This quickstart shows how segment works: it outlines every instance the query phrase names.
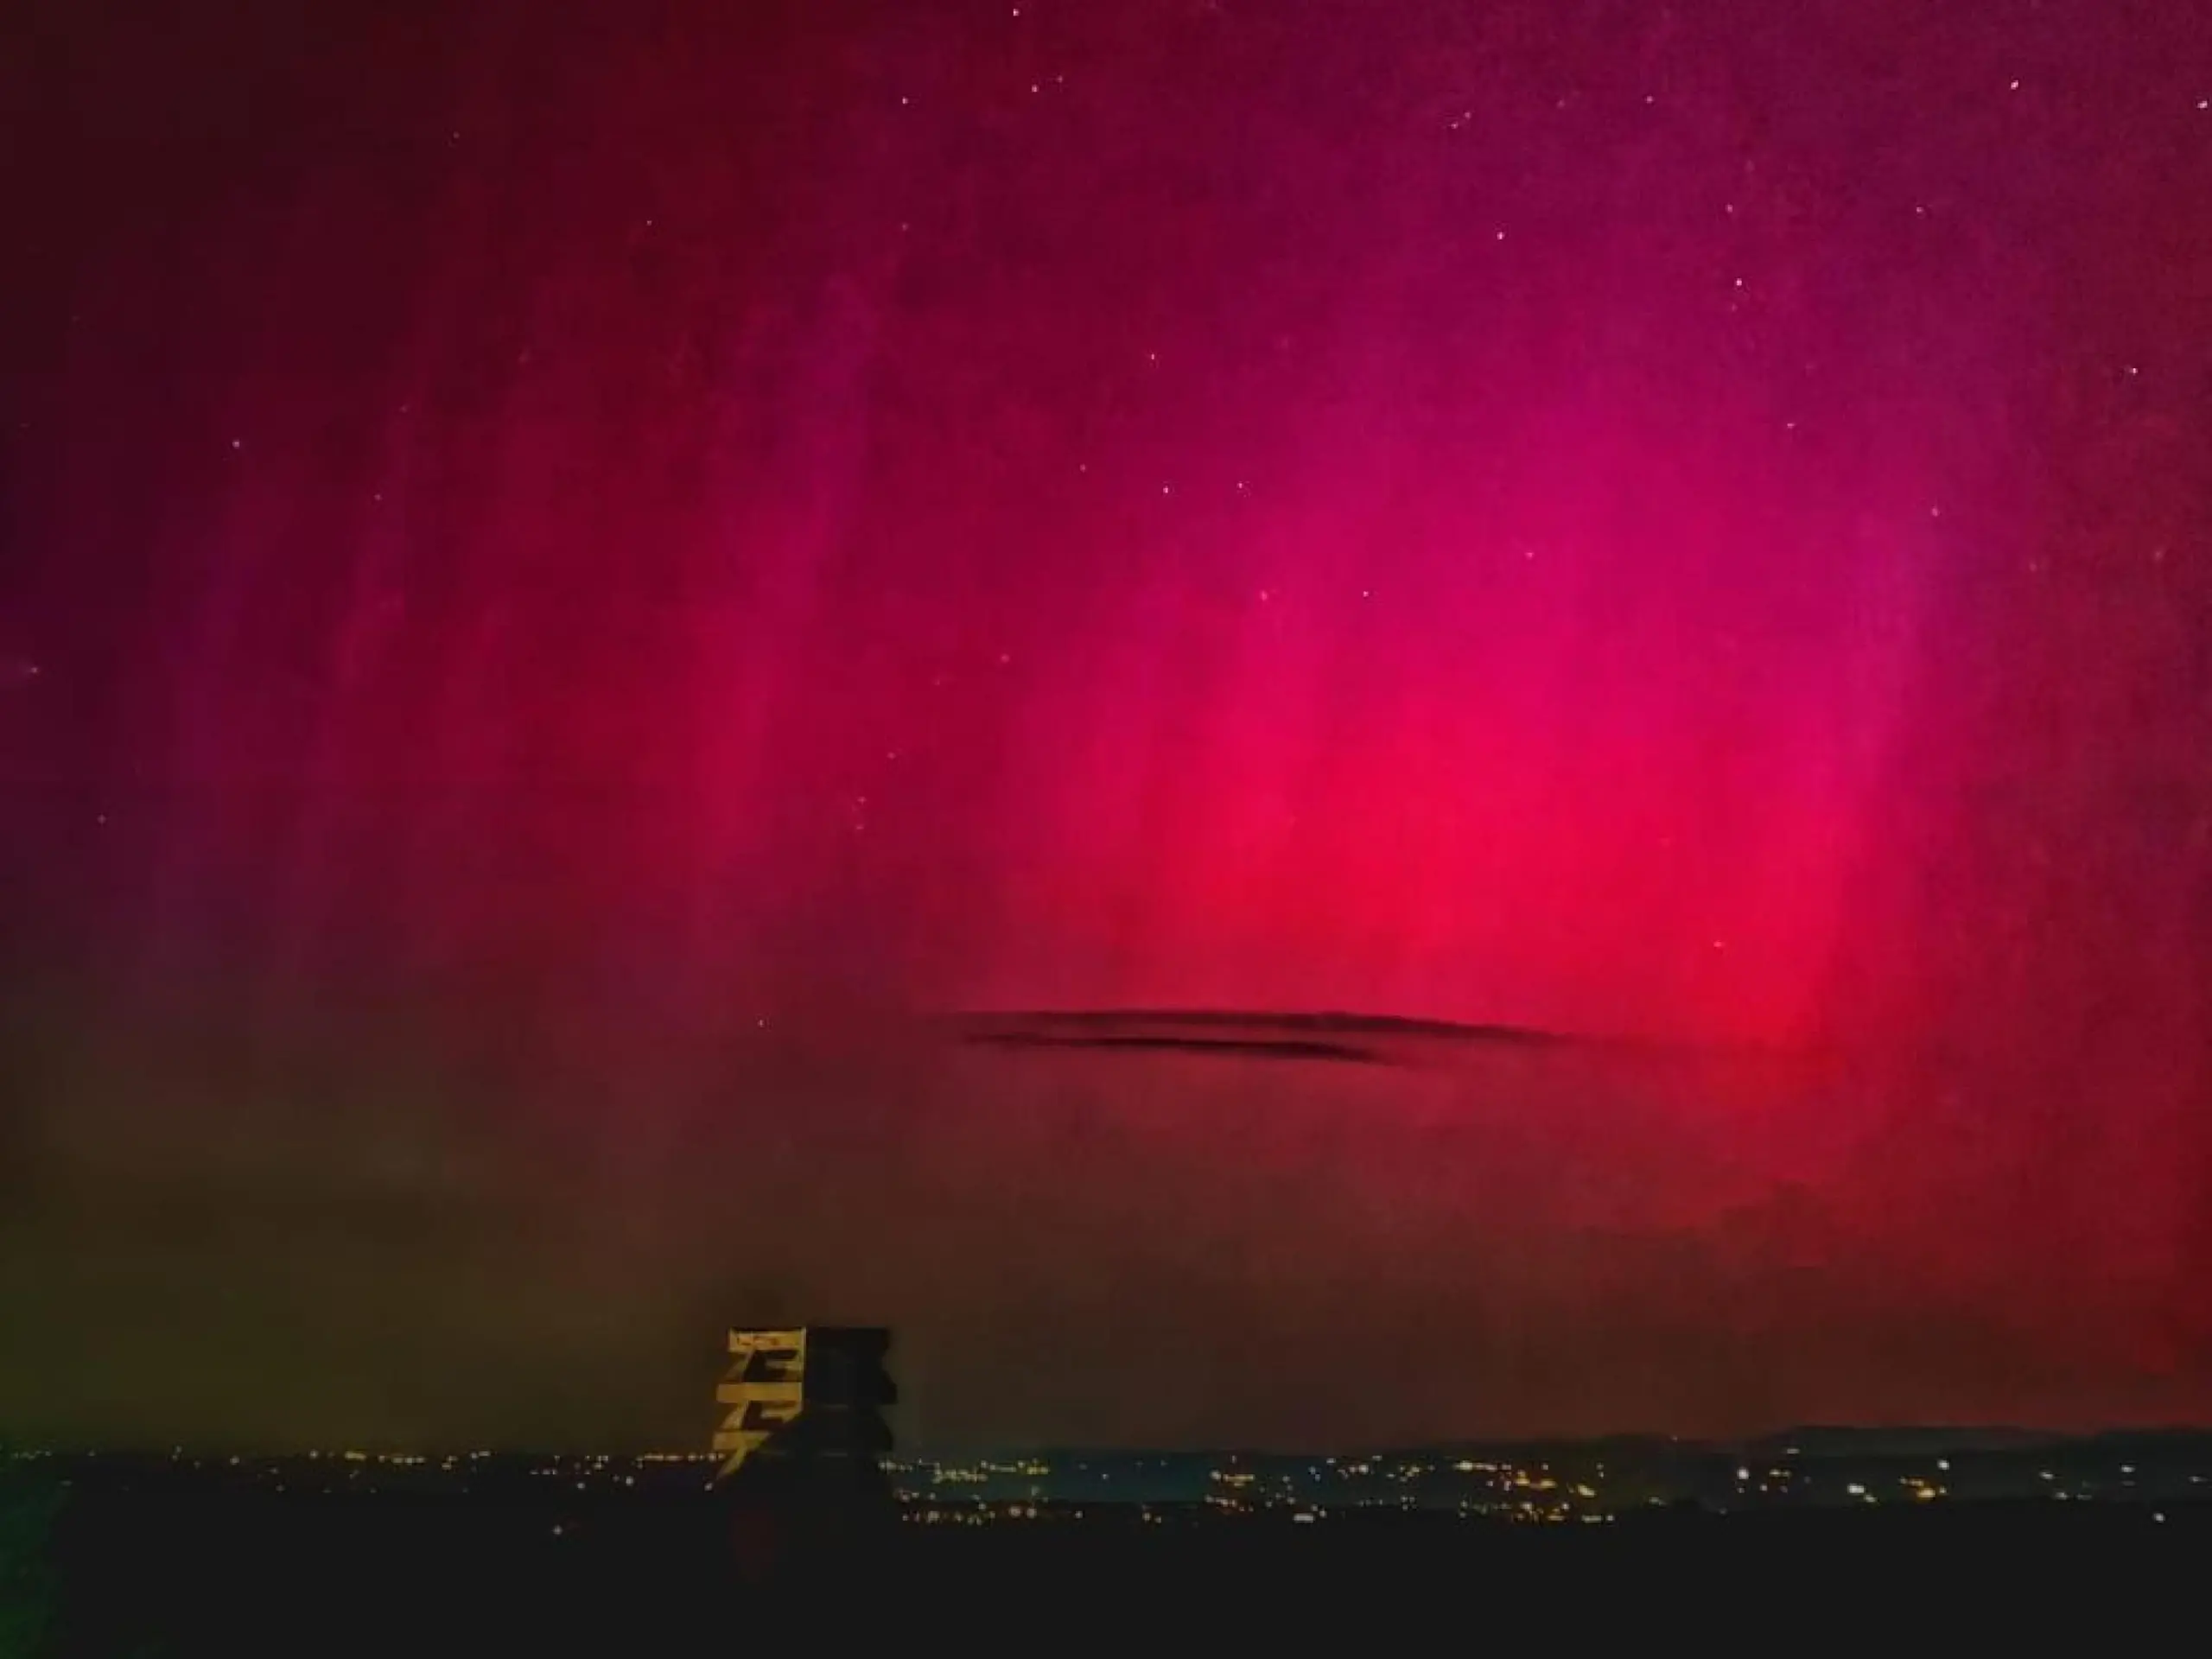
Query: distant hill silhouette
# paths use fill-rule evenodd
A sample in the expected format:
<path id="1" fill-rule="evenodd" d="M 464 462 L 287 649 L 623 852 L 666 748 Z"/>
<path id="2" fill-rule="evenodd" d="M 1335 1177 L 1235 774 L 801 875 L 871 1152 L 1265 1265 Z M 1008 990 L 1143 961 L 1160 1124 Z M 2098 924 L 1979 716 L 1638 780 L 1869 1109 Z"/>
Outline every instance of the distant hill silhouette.
<path id="1" fill-rule="evenodd" d="M 1332 1459 L 1465 1459 L 1519 1462 L 1618 1460 L 1647 1457 L 1733 1459 L 1745 1453 L 1784 1453 L 1802 1459 L 1909 1456 L 1977 1452 L 2002 1452 L 2044 1447 L 2078 1451 L 2113 1451 L 2133 1447 L 2173 1450 L 2201 1448 L 2212 1458 L 2212 1429 L 2181 1426 L 2073 1433 L 2008 1426 L 1854 1427 L 1808 1425 L 1742 1438 L 1687 1438 L 1630 1431 L 1590 1437 L 1452 1440 L 1321 1451 L 1279 1446 L 1224 1446 L 1209 1448 L 1001 1447 L 970 1451 L 965 1455 L 1012 1458 L 1028 1456 L 1079 1462 L 1144 1461 L 1168 1464 L 1238 1459 L 1279 1463 Z M 917 1448 L 901 1455 L 921 1458 L 960 1455 L 933 1448 Z"/>

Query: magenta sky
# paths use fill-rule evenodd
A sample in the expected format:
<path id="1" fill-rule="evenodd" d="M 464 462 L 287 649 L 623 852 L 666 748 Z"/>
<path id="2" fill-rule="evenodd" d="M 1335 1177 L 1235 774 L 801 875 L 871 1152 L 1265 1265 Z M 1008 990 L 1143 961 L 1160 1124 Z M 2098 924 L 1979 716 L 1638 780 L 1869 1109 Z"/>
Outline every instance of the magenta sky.
<path id="1" fill-rule="evenodd" d="M 0 1419 L 224 1432 L 680 1433 L 687 1332 L 749 1294 L 901 1323 L 938 1432 L 1139 1437 L 1751 1425 L 1795 1416 L 2190 1415 L 2212 1402 L 2212 50 L 2172 4 L 669 4 L 235 7 L 181 26 L 42 3 L 10 67 L 0 722 L 22 1104 L 4 1119 L 32 1199 L 0 1231 L 0 1313 L 54 1333 L 42 1358 L 0 1360 Z M 1460 1061 L 1379 1072 L 956 1054 L 906 1022 L 946 1007 L 1129 1005 L 1354 1008 L 1656 1041 L 1643 1060 Z M 122 1332 L 149 1289 L 232 1334 L 189 1408 L 133 1395 Z M 1353 1327 L 1387 1363 L 1362 1402 L 1280 1399 L 1318 1332 Z M 759 1215 L 843 1216 L 858 1192 L 879 1211 L 802 1250 L 748 1234 Z M 586 1410 L 529 1395 L 550 1354 L 601 1376 Z M 1126 1344 L 1142 1331 L 1205 1383 L 1165 1402 Z M 385 1345 L 333 1334 L 345 1297 L 381 1306 Z M 1424 1332 L 1451 1353 L 1449 1388 L 1413 1357 Z M 454 1229 L 441 1255 L 391 1205 Z"/>

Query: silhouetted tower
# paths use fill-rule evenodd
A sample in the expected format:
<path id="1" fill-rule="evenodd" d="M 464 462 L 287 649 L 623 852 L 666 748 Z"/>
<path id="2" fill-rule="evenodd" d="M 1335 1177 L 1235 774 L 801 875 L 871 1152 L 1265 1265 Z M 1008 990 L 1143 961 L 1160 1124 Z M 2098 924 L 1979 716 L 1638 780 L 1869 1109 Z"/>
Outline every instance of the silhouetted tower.
<path id="1" fill-rule="evenodd" d="M 732 1329 L 728 1334 L 729 1366 L 715 1393 L 727 1414 L 713 1441 L 721 1459 L 714 1484 L 729 1506 L 741 1566 L 772 1570 L 849 1541 L 891 1513 L 892 1496 L 881 1460 L 893 1444 L 886 1412 L 897 1398 L 887 1364 L 891 1333 L 881 1327 L 807 1326 L 780 1329 Z"/>

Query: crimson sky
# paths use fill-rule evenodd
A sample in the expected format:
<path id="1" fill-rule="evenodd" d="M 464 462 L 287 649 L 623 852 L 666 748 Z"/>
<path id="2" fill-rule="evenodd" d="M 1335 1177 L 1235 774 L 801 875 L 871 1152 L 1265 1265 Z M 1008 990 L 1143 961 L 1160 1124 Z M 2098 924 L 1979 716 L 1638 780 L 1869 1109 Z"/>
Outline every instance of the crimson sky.
<path id="1" fill-rule="evenodd" d="M 1559 1427 L 1740 1429 L 1799 1418 L 2181 1418 L 2212 1401 L 2212 46 L 2177 3 L 1499 3 L 550 4 L 136 7 L 33 0 L 6 25 L 0 655 L 9 1096 L 0 1107 L 0 1421 L 56 1433 L 683 1440 L 724 1319 L 755 1310 L 899 1323 L 919 1432 L 944 1437 L 1320 1440 Z M 918 1017 L 963 1007 L 1337 1008 L 1535 1027 L 1594 1040 L 1535 1051 L 1444 1044 L 1372 1066 L 963 1049 Z"/>

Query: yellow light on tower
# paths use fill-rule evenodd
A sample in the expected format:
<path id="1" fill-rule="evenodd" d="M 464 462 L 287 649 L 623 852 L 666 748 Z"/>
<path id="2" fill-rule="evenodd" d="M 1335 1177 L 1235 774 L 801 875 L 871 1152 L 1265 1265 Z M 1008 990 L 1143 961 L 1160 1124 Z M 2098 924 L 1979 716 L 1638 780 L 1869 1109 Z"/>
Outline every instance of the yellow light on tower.
<path id="1" fill-rule="evenodd" d="M 728 1331 L 730 1365 L 716 1390 L 716 1402 L 729 1410 L 714 1439 L 713 1450 L 721 1459 L 716 1480 L 727 1479 L 772 1438 L 798 1421 L 805 1403 L 806 1331 L 803 1328 Z"/>

